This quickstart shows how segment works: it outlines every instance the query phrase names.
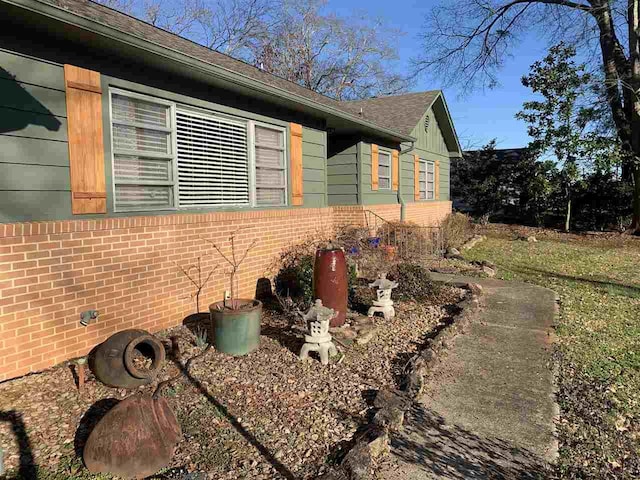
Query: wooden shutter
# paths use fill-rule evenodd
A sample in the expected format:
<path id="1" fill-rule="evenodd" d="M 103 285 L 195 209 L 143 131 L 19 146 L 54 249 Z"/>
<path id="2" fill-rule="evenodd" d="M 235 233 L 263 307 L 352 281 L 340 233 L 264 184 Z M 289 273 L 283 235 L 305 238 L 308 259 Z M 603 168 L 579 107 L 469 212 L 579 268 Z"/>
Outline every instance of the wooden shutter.
<path id="1" fill-rule="evenodd" d="M 414 157 L 414 200 L 420 200 L 420 159 L 417 153 Z"/>
<path id="2" fill-rule="evenodd" d="M 436 159 L 434 167 L 434 200 L 439 200 L 440 190 L 440 173 L 439 169 L 440 165 L 440 161 Z"/>
<path id="3" fill-rule="evenodd" d="M 378 149 L 378 145 L 374 144 L 371 144 L 371 188 L 373 191 L 377 191 L 379 187 L 379 166 Z"/>
<path id="4" fill-rule="evenodd" d="M 392 153 L 391 178 L 392 176 L 392 190 L 397 191 L 399 187 L 399 150 L 393 150 Z"/>
<path id="5" fill-rule="evenodd" d="M 302 126 L 298 124 L 292 123 L 290 125 L 290 171 L 291 179 L 292 201 L 292 205 L 298 206 L 303 205 L 303 175 L 302 142 Z"/>
<path id="6" fill-rule="evenodd" d="M 106 196 L 102 112 L 102 93 L 99 73 L 70 65 L 64 65 L 68 131 L 68 144 L 70 160 L 70 171 L 73 214 L 106 213 Z"/>

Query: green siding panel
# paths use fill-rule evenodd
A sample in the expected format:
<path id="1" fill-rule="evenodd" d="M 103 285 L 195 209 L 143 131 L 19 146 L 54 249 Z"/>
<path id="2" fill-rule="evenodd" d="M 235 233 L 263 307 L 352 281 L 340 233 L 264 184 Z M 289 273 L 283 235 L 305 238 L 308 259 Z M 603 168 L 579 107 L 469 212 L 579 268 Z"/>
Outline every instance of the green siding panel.
<path id="1" fill-rule="evenodd" d="M 349 164 L 329 165 L 328 164 L 327 171 L 328 176 L 339 175 L 357 175 L 357 166 L 354 162 Z"/>
<path id="2" fill-rule="evenodd" d="M 6 107 L 24 111 L 52 115 L 62 117 L 66 117 L 66 95 L 64 91 L 56 90 L 33 85 L 26 84 L 4 79 L 0 79 L 0 107 Z"/>
<path id="3" fill-rule="evenodd" d="M 315 208 L 327 206 L 326 205 L 325 197 L 326 199 L 325 193 L 319 194 L 304 193 L 304 206 L 310 208 Z"/>
<path id="4" fill-rule="evenodd" d="M 4 191 L 11 190 L 15 191 L 22 190 L 27 191 L 32 190 L 42 191 L 49 190 L 70 191 L 70 171 L 69 167 L 65 167 L 44 165 L 30 165 L 6 163 L 0 163 L 0 191 Z"/>
<path id="5" fill-rule="evenodd" d="M 71 196 L 70 192 L 55 191 L 0 191 L 0 222 L 4 223 L 30 221 L 56 220 L 68 218 L 72 218 L 71 209 Z"/>
<path id="6" fill-rule="evenodd" d="M 18 136 L 43 139 L 48 140 L 54 140 L 67 141 L 67 126 L 65 118 L 48 115 L 22 111 L 0 107 L 0 135 L 4 134 Z"/>
<path id="7" fill-rule="evenodd" d="M 322 145 L 320 145 L 303 141 L 303 155 L 307 155 L 313 157 L 317 157 L 322 159 L 326 158 L 325 153 L 325 147 Z"/>
<path id="8" fill-rule="evenodd" d="M 328 178 L 331 186 L 332 185 L 353 185 L 353 175 L 351 174 L 347 174 L 343 175 L 330 175 Z"/>
<path id="9" fill-rule="evenodd" d="M 324 131 L 303 127 L 303 143 L 302 147 L 303 153 L 303 203 L 305 207 L 321 207 L 327 205 L 327 187 L 326 170 L 327 166 L 326 157 L 326 145 L 325 140 L 326 136 Z"/>
<path id="10" fill-rule="evenodd" d="M 329 205 L 354 205 L 358 204 L 358 143 L 356 139 L 346 138 L 333 139 L 340 147 L 339 151 L 327 159 L 328 167 L 327 166 L 328 174 L 327 179 L 328 185 Z"/>
<path id="11" fill-rule="evenodd" d="M 355 195 L 358 193 L 356 185 L 340 185 L 328 184 L 328 192 L 330 196 L 335 194 L 342 195 L 348 194 Z"/>
<path id="12" fill-rule="evenodd" d="M 10 79 L 35 85 L 61 90 L 65 91 L 64 76 L 64 71 L 62 66 L 38 59 L 13 53 L 0 49 L 0 78 Z"/>
<path id="13" fill-rule="evenodd" d="M 353 153 L 346 154 L 342 153 L 328 158 L 327 165 L 357 165 L 357 154 Z"/>
<path id="14" fill-rule="evenodd" d="M 304 182 L 304 195 L 306 196 L 307 193 L 316 194 L 325 194 L 325 190 L 326 184 L 323 182 Z"/>
<path id="15" fill-rule="evenodd" d="M 398 203 L 397 192 L 389 189 L 379 189 L 376 191 L 371 190 L 371 175 L 372 171 L 371 144 L 362 142 L 361 145 L 361 181 L 360 185 L 361 193 L 361 201 L 363 205 L 380 204 L 394 204 Z M 382 151 L 390 151 L 390 149 L 383 147 L 378 148 Z"/>
<path id="16" fill-rule="evenodd" d="M 323 148 L 325 147 L 325 136 L 323 131 L 306 127 L 303 127 L 303 141 L 309 143 L 318 145 Z"/>
<path id="17" fill-rule="evenodd" d="M 68 142 L 51 141 L 6 135 L 0 135 L 0 151 L 1 152 L 0 162 L 12 163 L 66 166 L 69 167 Z"/>
<path id="18" fill-rule="evenodd" d="M 412 136 L 416 137 L 417 140 L 415 144 L 416 149 L 438 154 L 448 156 L 448 150 L 444 139 L 434 113 L 430 108 L 419 122 L 412 132 Z M 425 130 L 425 119 L 429 116 L 429 126 L 426 132 Z"/>
<path id="19" fill-rule="evenodd" d="M 320 182 L 325 183 L 325 170 L 321 169 L 322 170 L 305 168 L 303 170 L 303 180 L 306 184 L 306 182 Z"/>
<path id="20" fill-rule="evenodd" d="M 358 205 L 357 195 L 339 194 L 331 194 L 329 197 L 329 205 L 333 206 L 342 205 Z"/>

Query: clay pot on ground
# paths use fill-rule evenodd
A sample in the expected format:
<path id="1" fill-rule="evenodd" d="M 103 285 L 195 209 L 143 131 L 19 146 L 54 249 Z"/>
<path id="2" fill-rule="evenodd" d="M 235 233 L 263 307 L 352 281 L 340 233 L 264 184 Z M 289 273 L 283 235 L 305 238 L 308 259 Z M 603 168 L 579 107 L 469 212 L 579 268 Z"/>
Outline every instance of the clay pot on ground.
<path id="1" fill-rule="evenodd" d="M 179 423 L 165 398 L 153 398 L 147 395 L 135 394 L 122 401 L 108 411 L 91 432 L 83 449 L 83 460 L 90 473 L 107 473 L 127 478 L 143 478 L 152 475 L 169 464 L 182 434 Z"/>
<path id="2" fill-rule="evenodd" d="M 165 359 L 165 350 L 163 344 L 154 336 L 145 330 L 131 329 L 119 332 L 113 335 L 92 350 L 89 355 L 89 366 L 97 379 L 109 386 L 124 388 L 132 388 L 151 383 L 156 377 L 160 370 Z"/>
<path id="3" fill-rule="evenodd" d="M 215 349 L 220 352 L 235 356 L 245 355 L 257 349 L 260 344 L 260 339 L 262 308 L 262 302 L 255 300 L 241 300 L 236 300 L 240 308 L 234 309 L 225 306 L 225 302 L 217 302 L 209 306 L 211 318 L 211 335 Z"/>

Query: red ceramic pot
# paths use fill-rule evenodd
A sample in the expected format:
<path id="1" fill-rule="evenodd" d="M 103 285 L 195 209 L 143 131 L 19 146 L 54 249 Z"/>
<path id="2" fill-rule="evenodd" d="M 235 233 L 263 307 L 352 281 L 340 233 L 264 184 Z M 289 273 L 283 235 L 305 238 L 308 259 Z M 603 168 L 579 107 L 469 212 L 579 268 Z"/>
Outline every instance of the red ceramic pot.
<path id="1" fill-rule="evenodd" d="M 324 306 L 334 309 L 338 314 L 331 320 L 330 327 L 340 327 L 345 323 L 347 307 L 348 291 L 348 272 L 344 252 L 340 249 L 329 246 L 325 249 L 317 249 L 314 266 L 313 287 L 314 299 L 321 299 Z"/>

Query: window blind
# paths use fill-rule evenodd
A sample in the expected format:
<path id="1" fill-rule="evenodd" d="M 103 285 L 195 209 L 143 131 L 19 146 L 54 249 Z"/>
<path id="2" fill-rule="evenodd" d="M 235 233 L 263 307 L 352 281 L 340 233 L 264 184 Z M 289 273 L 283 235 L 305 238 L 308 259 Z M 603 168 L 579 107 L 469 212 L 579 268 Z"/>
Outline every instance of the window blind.
<path id="1" fill-rule="evenodd" d="M 178 108 L 176 112 L 176 126 L 179 202 L 181 207 L 190 207 L 233 205 L 248 205 L 250 201 L 249 188 L 249 174 L 247 136 L 247 124 L 211 114 Z"/>
<path id="2" fill-rule="evenodd" d="M 174 180 L 172 172 L 173 159 L 171 125 L 171 109 L 169 105 L 145 100 L 135 97 L 112 92 L 111 101 L 111 115 L 113 144 L 115 205 L 116 211 L 127 211 L 169 208 L 174 205 Z"/>
<path id="3" fill-rule="evenodd" d="M 379 189 L 391 189 L 391 155 L 386 152 L 379 152 L 378 156 L 379 162 L 378 167 L 378 171 Z"/>
<path id="4" fill-rule="evenodd" d="M 256 204 L 277 206 L 286 204 L 286 175 L 284 130 L 272 128 L 261 125 L 255 125 L 255 154 L 256 176 Z"/>

